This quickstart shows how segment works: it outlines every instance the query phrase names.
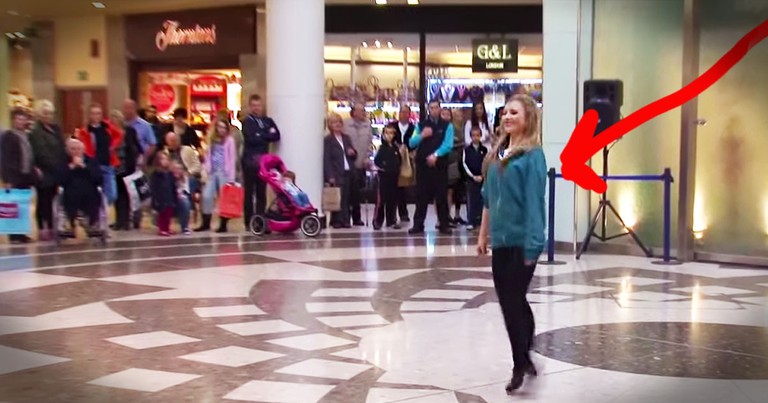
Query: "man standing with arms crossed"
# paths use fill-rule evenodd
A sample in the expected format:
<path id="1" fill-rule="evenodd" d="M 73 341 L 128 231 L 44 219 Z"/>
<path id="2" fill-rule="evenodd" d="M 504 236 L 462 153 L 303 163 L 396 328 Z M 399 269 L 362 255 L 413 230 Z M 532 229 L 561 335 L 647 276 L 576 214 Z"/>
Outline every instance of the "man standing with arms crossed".
<path id="1" fill-rule="evenodd" d="M 244 190 L 244 224 L 246 231 L 250 231 L 250 221 L 254 213 L 254 195 L 256 200 L 255 205 L 255 214 L 264 216 L 266 208 L 266 183 L 259 178 L 258 173 L 260 168 L 259 161 L 262 155 L 269 153 L 269 147 L 271 143 L 280 141 L 280 132 L 273 119 L 264 115 L 261 97 L 255 94 L 250 96 L 248 105 L 251 113 L 242 121 L 243 147 L 241 161 Z"/>
<path id="2" fill-rule="evenodd" d="M 416 168 L 416 187 L 417 199 L 413 225 L 409 233 L 413 235 L 424 233 L 424 225 L 428 204 L 434 200 L 437 212 L 440 234 L 452 234 L 449 225 L 449 215 L 447 199 L 448 183 L 448 162 L 447 157 L 452 150 L 454 141 L 453 124 L 440 119 L 441 107 L 439 101 L 431 101 L 429 105 L 429 117 L 418 125 L 409 142 L 411 148 L 417 148 L 415 160 Z"/>

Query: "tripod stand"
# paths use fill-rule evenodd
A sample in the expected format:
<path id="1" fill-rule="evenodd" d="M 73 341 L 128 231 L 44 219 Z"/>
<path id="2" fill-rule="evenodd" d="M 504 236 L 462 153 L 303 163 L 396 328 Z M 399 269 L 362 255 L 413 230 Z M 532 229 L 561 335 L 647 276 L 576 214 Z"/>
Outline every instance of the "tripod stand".
<path id="1" fill-rule="evenodd" d="M 630 235 L 638 246 L 641 248 L 647 257 L 652 257 L 652 251 L 644 245 L 632 228 L 628 227 L 604 192 L 600 197 L 599 206 L 592 220 L 586 236 L 576 256 L 577 260 L 588 249 L 590 242 L 593 237 L 603 242 L 618 238 L 623 236 Z M 608 236 L 607 234 L 607 221 L 609 211 L 615 217 L 626 232 Z M 608 173 L 608 160 L 610 148 L 617 143 L 615 142 L 609 147 L 604 147 L 603 152 L 603 178 L 607 181 Z M 599 234 L 595 231 L 599 221 L 601 225 L 601 231 Z"/>

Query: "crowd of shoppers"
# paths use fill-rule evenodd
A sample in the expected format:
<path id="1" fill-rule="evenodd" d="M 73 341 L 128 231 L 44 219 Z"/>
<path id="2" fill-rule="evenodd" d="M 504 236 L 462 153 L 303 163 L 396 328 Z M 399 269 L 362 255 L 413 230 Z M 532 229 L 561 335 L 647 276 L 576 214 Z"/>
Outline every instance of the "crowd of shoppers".
<path id="1" fill-rule="evenodd" d="M 25 109 L 14 108 L 11 113 L 12 128 L 0 133 L 0 164 L 2 179 L 6 188 L 21 189 L 35 188 L 35 211 L 40 241 L 51 240 L 58 225 L 54 212 L 55 196 L 63 189 L 61 209 L 68 215 L 73 227 L 78 216 L 82 215 L 89 231 L 99 224 L 96 219 L 103 203 L 93 203 L 94 193 L 115 211 L 114 221 L 110 226 L 113 230 L 124 231 L 141 228 L 143 203 L 149 198 L 159 235 L 173 235 L 170 226 L 174 217 L 178 219 L 182 233 L 190 234 L 190 215 L 200 198 L 202 217 L 197 232 L 210 231 L 211 220 L 222 185 L 235 182 L 244 183 L 245 195 L 243 206 L 247 224 L 252 214 L 264 214 L 266 209 L 266 184 L 258 178 L 259 157 L 269 152 L 269 145 L 280 140 L 280 133 L 274 121 L 263 114 L 263 103 L 257 94 L 249 99 L 249 115 L 244 119 L 242 132 L 231 124 L 228 110 L 219 112 L 203 137 L 188 123 L 187 109 L 179 108 L 174 111 L 172 123 L 164 126 L 157 117 L 157 110 L 153 105 L 140 110 L 135 100 L 126 100 L 120 110 L 113 110 L 107 115 L 100 104 L 92 104 L 86 109 L 87 123 L 70 134 L 64 134 L 54 122 L 55 108 L 50 101 L 38 101 L 33 115 Z M 15 234 L 10 236 L 12 243 L 26 243 L 32 241 L 27 235 Z M 217 232 L 227 232 L 227 218 L 220 218 Z M 134 181 L 143 182 L 147 188 L 138 189 Z"/>

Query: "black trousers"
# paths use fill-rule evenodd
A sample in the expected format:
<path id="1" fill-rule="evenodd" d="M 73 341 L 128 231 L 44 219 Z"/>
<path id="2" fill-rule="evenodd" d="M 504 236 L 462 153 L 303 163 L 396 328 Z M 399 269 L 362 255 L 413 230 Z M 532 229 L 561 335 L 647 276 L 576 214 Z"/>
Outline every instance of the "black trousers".
<path id="1" fill-rule="evenodd" d="M 64 204 L 64 209 L 67 216 L 72 224 L 77 217 L 77 213 L 82 212 L 89 220 L 89 225 L 94 226 L 98 223 L 99 217 L 99 210 L 101 201 L 97 192 L 92 194 L 85 194 L 77 195 L 74 197 L 65 197 Z"/>
<path id="2" fill-rule="evenodd" d="M 352 223 L 362 223 L 361 207 L 364 197 L 364 190 L 366 182 L 366 170 L 362 169 L 354 169 L 350 172 L 352 173 L 352 178 L 349 197 L 349 206 Z"/>
<path id="3" fill-rule="evenodd" d="M 532 350 L 535 331 L 535 323 L 533 313 L 526 297 L 528 290 L 536 265 L 526 266 L 524 262 L 524 253 L 521 247 L 500 247 L 493 248 L 492 261 L 492 271 L 494 284 L 503 315 L 512 351 L 514 367 L 523 370 L 527 368 L 531 363 L 529 352 Z"/>
<path id="4" fill-rule="evenodd" d="M 466 183 L 468 214 L 467 220 L 471 226 L 479 226 L 481 223 L 483 207 L 482 188 L 482 183 L 478 183 L 472 179 L 469 179 Z"/>
<path id="5" fill-rule="evenodd" d="M 116 218 L 116 226 L 120 228 L 129 229 L 132 219 L 130 203 L 130 199 L 128 193 L 127 188 L 123 179 L 127 175 L 118 175 L 116 179 L 117 199 L 114 205 Z"/>
<path id="6" fill-rule="evenodd" d="M 399 196 L 398 194 L 399 199 L 398 208 L 399 216 L 401 221 L 409 220 L 409 215 L 407 199 L 407 192 L 408 188 L 404 187 L 399 187 L 398 190 Z"/>
<path id="7" fill-rule="evenodd" d="M 255 214 L 264 216 L 266 211 L 266 183 L 259 178 L 257 172 L 249 172 L 243 166 L 244 208 L 244 222 L 246 226 L 248 226 L 253 215 Z M 255 200 L 255 211 L 254 208 L 254 198 Z"/>
<path id="8" fill-rule="evenodd" d="M 378 188 L 376 209 L 374 219 L 374 227 L 380 227 L 386 222 L 387 227 L 397 224 L 397 213 L 401 192 L 397 185 L 399 175 L 378 175 Z"/>
<path id="9" fill-rule="evenodd" d="M 350 199 L 351 189 L 353 185 L 353 178 L 354 174 L 353 171 L 346 171 L 343 181 L 339 184 L 341 196 L 340 205 L 340 211 L 331 213 L 331 226 L 350 226 Z"/>
<path id="10" fill-rule="evenodd" d="M 45 228 L 51 229 L 55 228 L 53 220 L 53 201 L 58 189 L 54 186 L 52 187 L 38 187 L 36 190 L 36 218 L 38 229 L 41 230 Z"/>
<path id="11" fill-rule="evenodd" d="M 439 225 L 440 229 L 445 229 L 449 228 L 449 213 L 447 200 L 448 178 L 447 167 L 443 164 L 438 163 L 436 167 L 429 167 L 425 165 L 418 166 L 416 170 L 416 182 L 417 200 L 413 228 L 423 230 L 428 206 L 430 202 L 434 200 L 436 208 Z"/>

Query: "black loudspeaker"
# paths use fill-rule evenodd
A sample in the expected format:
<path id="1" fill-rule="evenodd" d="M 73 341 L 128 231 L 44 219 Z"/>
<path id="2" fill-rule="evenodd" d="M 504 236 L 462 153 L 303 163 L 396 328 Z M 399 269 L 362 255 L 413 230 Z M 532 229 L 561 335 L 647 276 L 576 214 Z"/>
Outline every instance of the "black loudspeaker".
<path id="1" fill-rule="evenodd" d="M 621 119 L 621 107 L 623 103 L 623 82 L 620 80 L 588 80 L 584 82 L 584 112 L 592 108 L 598 113 L 599 119 L 595 134 L 597 135 Z"/>

